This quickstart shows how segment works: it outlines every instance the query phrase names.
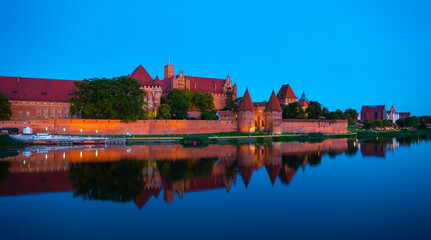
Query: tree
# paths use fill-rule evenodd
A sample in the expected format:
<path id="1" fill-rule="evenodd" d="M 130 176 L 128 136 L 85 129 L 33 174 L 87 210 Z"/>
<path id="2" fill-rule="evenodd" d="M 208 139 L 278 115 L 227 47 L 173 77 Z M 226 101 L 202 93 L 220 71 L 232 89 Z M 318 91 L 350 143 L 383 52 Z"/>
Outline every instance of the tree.
<path id="1" fill-rule="evenodd" d="M 3 93 L 0 90 L 0 120 L 10 120 L 11 115 L 12 117 L 12 112 L 10 107 L 11 105 L 11 104 L 8 100 L 7 96 Z"/>
<path id="2" fill-rule="evenodd" d="M 186 96 L 184 92 L 178 89 L 173 89 L 168 95 L 167 100 L 168 98 L 168 103 L 171 109 L 171 116 L 176 119 L 187 119 L 188 117 L 187 113 L 190 106 L 189 102 L 187 100 Z"/>
<path id="3" fill-rule="evenodd" d="M 383 119 L 382 122 L 383 127 L 389 127 L 387 128 L 393 127 L 393 122 L 392 121 L 387 119 Z"/>
<path id="4" fill-rule="evenodd" d="M 318 117 L 323 115 L 323 113 L 322 108 L 320 103 L 316 101 L 310 101 L 307 109 L 306 110 L 307 114 L 308 112 L 308 118 L 311 119 L 317 119 Z"/>
<path id="5" fill-rule="evenodd" d="M 205 92 L 207 93 L 197 92 L 196 92 L 193 97 L 192 101 L 196 107 L 197 108 L 201 110 L 201 112 L 203 112 L 208 109 L 212 110 L 215 106 L 214 105 L 214 99 L 211 93 Z"/>
<path id="6" fill-rule="evenodd" d="M 367 130 L 371 129 L 373 126 L 373 122 L 372 124 L 371 120 L 368 119 L 364 121 L 364 129 Z"/>
<path id="7" fill-rule="evenodd" d="M 184 92 L 186 99 L 190 106 L 188 107 L 193 108 L 195 108 L 196 107 L 194 102 L 193 101 L 194 97 L 196 93 L 189 90 L 191 89 L 187 88 L 186 88 Z"/>
<path id="8" fill-rule="evenodd" d="M 412 128 L 416 128 L 418 127 L 419 119 L 416 117 L 408 117 L 404 120 L 406 121 L 406 126 Z"/>
<path id="9" fill-rule="evenodd" d="M 171 119 L 171 109 L 169 105 L 167 104 L 162 104 L 157 108 L 157 112 L 156 117 L 158 119 Z"/>
<path id="10" fill-rule="evenodd" d="M 405 119 L 400 118 L 400 120 L 399 118 L 396 122 L 396 125 L 400 128 L 405 128 L 406 126 L 406 124 Z"/>
<path id="11" fill-rule="evenodd" d="M 294 102 L 287 105 L 281 105 L 283 111 L 282 116 L 283 119 L 304 119 L 306 118 L 305 114 L 306 116 L 305 112 L 302 107 L 298 102 Z"/>
<path id="12" fill-rule="evenodd" d="M 142 85 L 130 77 L 123 76 L 110 79 L 102 78 L 85 79 L 82 81 L 76 81 L 75 85 L 77 89 L 70 100 L 71 104 L 70 111 L 72 115 L 79 114 L 81 118 L 88 119 L 120 119 L 125 122 L 132 121 L 136 121 L 144 118 L 145 114 L 143 109 L 146 105 L 144 100 L 145 96 L 145 92 L 141 88 Z"/>
<path id="13" fill-rule="evenodd" d="M 382 120 L 378 119 L 377 118 L 374 122 L 374 126 L 379 128 L 384 127 L 383 122 Z"/>
<path id="14" fill-rule="evenodd" d="M 359 114 L 358 113 L 355 109 L 346 109 L 344 113 L 346 119 L 347 117 L 349 124 L 353 124 L 356 123 Z"/>
<path id="15" fill-rule="evenodd" d="M 226 92 L 226 98 L 225 100 L 226 104 L 226 108 L 231 111 L 236 112 L 237 112 L 238 108 L 238 101 L 235 101 L 238 99 L 234 99 L 234 92 L 233 88 L 229 87 Z"/>
<path id="16" fill-rule="evenodd" d="M 216 115 L 215 117 L 216 112 L 214 111 L 203 111 L 200 115 L 200 119 L 203 120 L 217 120 L 215 119 Z"/>

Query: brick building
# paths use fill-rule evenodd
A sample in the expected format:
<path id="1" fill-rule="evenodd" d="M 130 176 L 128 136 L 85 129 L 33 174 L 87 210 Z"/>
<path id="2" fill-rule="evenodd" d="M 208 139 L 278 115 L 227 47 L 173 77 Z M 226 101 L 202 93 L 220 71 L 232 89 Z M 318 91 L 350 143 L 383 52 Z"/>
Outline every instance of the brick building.
<path id="1" fill-rule="evenodd" d="M 12 113 L 11 120 L 23 120 L 65 119 L 70 118 L 70 106 L 69 99 L 73 95 L 74 87 L 74 80 L 65 80 L 38 78 L 8 77 L 0 76 L 0 91 L 6 95 L 11 103 L 11 107 Z M 188 76 L 184 75 L 182 71 L 177 75 L 174 75 L 174 65 L 167 64 L 165 68 L 164 78 L 161 81 L 158 77 L 152 78 L 142 65 L 137 67 L 130 76 L 142 84 L 142 88 L 146 93 L 147 111 L 152 112 L 160 105 L 160 100 L 162 96 L 167 96 L 170 91 L 175 88 L 183 90 L 187 87 L 194 92 L 210 92 L 214 98 L 214 104 L 216 109 L 221 109 L 225 107 L 226 94 L 229 88 L 232 90 L 236 99 L 237 85 L 233 83 L 228 75 L 226 79 L 222 79 Z"/>

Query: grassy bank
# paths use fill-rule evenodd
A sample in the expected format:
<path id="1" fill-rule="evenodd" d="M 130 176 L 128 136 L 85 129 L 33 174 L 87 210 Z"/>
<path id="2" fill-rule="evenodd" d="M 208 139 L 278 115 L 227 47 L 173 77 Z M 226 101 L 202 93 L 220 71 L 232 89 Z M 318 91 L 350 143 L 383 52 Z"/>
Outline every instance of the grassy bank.
<path id="1" fill-rule="evenodd" d="M 360 139 L 370 138 L 381 137 L 401 137 L 418 136 L 427 135 L 431 134 L 431 129 L 419 129 L 417 130 L 402 130 L 382 131 L 375 131 L 371 130 L 365 131 L 358 131 L 357 134 L 357 138 Z"/>

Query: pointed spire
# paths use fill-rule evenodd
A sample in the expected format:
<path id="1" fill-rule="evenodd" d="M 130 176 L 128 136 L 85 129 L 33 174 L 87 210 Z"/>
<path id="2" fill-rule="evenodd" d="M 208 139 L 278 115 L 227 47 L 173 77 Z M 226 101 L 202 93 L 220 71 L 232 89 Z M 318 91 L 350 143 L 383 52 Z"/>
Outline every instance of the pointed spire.
<path id="1" fill-rule="evenodd" d="M 307 97 L 306 96 L 305 91 L 304 89 L 301 97 L 299 100 L 300 101 L 309 101 Z"/>
<path id="2" fill-rule="evenodd" d="M 273 111 L 282 112 L 282 110 L 279 102 L 276 96 L 274 91 L 273 91 L 268 102 L 266 106 L 265 111 Z"/>
<path id="3" fill-rule="evenodd" d="M 240 103 L 239 102 L 239 106 L 238 111 L 255 111 L 255 109 L 249 93 L 248 90 L 247 88 Z"/>

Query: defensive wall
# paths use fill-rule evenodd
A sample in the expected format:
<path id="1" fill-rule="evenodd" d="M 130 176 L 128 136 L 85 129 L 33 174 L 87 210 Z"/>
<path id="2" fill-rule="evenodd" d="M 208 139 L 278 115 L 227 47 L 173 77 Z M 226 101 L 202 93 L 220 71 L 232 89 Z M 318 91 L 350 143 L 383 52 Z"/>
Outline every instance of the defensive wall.
<path id="1" fill-rule="evenodd" d="M 242 124 L 242 119 L 238 121 L 215 120 L 142 120 L 135 122 L 125 123 L 118 120 L 70 119 L 53 119 L 51 120 L 10 121 L 0 121 L 0 128 L 18 128 L 20 132 L 26 127 L 33 129 L 33 133 L 39 133 L 83 135 L 125 135 L 130 132 L 133 135 L 155 135 L 178 134 L 193 134 L 212 133 L 241 131 L 244 124 L 253 126 L 251 122 Z M 289 120 L 284 119 L 282 122 L 282 132 L 306 133 L 319 132 L 323 133 L 340 134 L 347 132 L 347 120 L 299 120 L 295 119 Z"/>
<path id="2" fill-rule="evenodd" d="M 127 123 L 122 122 L 119 120 L 101 120 L 79 119 L 59 120 L 56 119 L 52 120 L 33 120 L 25 122 L 21 121 L 4 121 L 0 122 L 0 128 L 18 128 L 21 132 L 25 127 L 29 127 L 33 129 L 33 133 L 47 133 L 52 134 L 56 133 L 61 134 L 67 134 L 80 135 L 82 130 L 82 135 L 96 135 L 96 130 L 98 135 L 125 135 L 130 132 L 133 135 L 154 135 L 177 134 L 194 134 L 207 133 L 230 132 L 237 131 L 237 121 L 202 120 L 143 120 Z"/>
<path id="3" fill-rule="evenodd" d="M 303 119 L 282 119 L 282 132 L 308 133 L 321 132 L 321 133 L 338 134 L 347 133 L 348 120 L 325 120 Z"/>

